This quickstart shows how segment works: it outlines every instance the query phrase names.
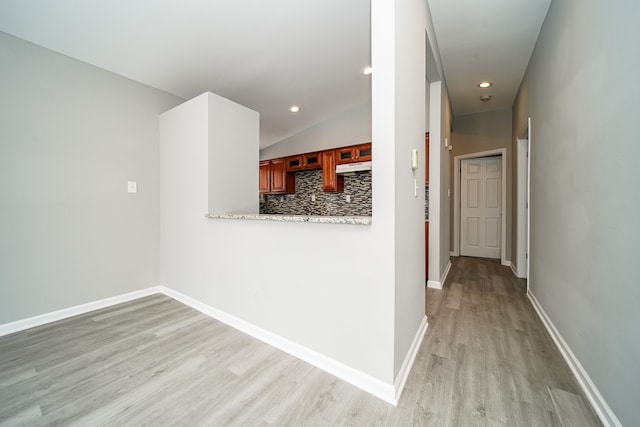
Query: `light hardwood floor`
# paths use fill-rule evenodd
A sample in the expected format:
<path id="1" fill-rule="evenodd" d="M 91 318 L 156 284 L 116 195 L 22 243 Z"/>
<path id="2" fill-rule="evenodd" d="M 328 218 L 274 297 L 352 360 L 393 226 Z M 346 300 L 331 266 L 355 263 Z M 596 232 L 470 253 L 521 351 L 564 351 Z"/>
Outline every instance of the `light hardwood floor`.
<path id="1" fill-rule="evenodd" d="M 398 407 L 392 406 L 316 368 L 241 333 L 167 297 L 155 295 L 0 338 L 0 425 L 21 425 L 206 426 L 302 426 L 600 426 L 571 373 L 525 297 L 524 282 L 514 278 L 510 270 L 493 261 L 457 257 L 443 291 L 427 289 L 426 309 L 430 324 Z"/>

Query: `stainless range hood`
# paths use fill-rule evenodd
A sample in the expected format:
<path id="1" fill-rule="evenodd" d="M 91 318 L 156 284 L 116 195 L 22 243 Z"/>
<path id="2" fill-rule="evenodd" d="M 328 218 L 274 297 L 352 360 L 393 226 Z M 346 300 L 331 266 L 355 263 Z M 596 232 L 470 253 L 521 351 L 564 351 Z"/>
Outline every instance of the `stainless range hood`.
<path id="1" fill-rule="evenodd" d="M 348 174 L 357 172 L 362 171 L 368 171 L 372 170 L 372 164 L 371 160 L 366 162 L 353 163 L 337 165 L 336 168 L 336 174 Z"/>

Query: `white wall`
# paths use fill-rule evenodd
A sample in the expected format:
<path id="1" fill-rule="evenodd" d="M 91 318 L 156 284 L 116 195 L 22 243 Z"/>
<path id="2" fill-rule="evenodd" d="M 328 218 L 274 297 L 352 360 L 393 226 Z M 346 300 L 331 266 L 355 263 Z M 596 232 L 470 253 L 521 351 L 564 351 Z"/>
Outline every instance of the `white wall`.
<path id="1" fill-rule="evenodd" d="M 449 266 L 449 227 L 450 223 L 448 190 L 450 185 L 448 152 L 444 147 L 444 139 L 450 140 L 450 132 L 452 120 L 448 93 L 430 10 L 427 1 L 426 6 L 426 23 L 423 37 L 426 37 L 426 74 L 429 85 L 426 91 L 428 95 L 427 104 L 425 109 L 428 113 L 428 118 L 425 129 L 429 129 L 430 134 L 429 177 L 429 272 L 428 283 L 429 287 L 442 288 L 444 276 Z"/>
<path id="2" fill-rule="evenodd" d="M 594 0 L 552 1 L 514 107 L 514 136 L 524 128 L 528 116 L 532 117 L 531 138 L 531 216 L 530 289 L 622 424 L 628 426 L 640 425 L 638 398 L 640 394 L 640 335 L 637 330 L 640 323 L 640 275 L 637 240 L 640 235 L 640 197 L 637 162 L 640 157 L 638 114 L 640 107 L 638 71 L 640 67 L 640 27 L 636 24 L 640 11 L 640 3 L 631 1 L 605 2 Z"/>
<path id="3" fill-rule="evenodd" d="M 259 113 L 213 93 L 207 91 L 206 95 L 208 106 L 208 131 L 209 141 L 208 158 L 209 162 L 208 171 L 208 192 L 209 196 L 208 211 L 214 213 L 230 214 L 235 213 L 259 213 L 259 198 L 258 194 L 259 178 L 258 160 L 259 142 Z"/>
<path id="4" fill-rule="evenodd" d="M 427 81 L 425 81 L 425 114 L 424 129 L 425 133 L 429 132 L 430 124 L 430 83 L 427 79 Z"/>
<path id="5" fill-rule="evenodd" d="M 423 2 L 415 0 L 410 5 L 379 0 L 374 0 L 372 7 L 372 62 L 375 70 L 372 82 L 373 143 L 375 147 L 373 163 L 373 217 L 371 226 L 205 219 L 202 212 L 207 208 L 207 158 L 212 129 L 207 127 L 208 105 L 204 97 L 198 97 L 162 115 L 160 121 L 161 197 L 161 283 L 218 310 L 321 355 L 354 372 L 366 383 L 379 385 L 383 395 L 394 394 L 394 382 L 424 316 L 423 216 L 424 199 L 413 197 L 414 175 L 410 167 L 410 147 L 423 147 L 424 85 L 424 47 L 423 43 L 424 21 L 414 16 L 409 29 L 396 27 L 397 23 L 424 11 Z M 396 50 L 396 40 L 411 43 L 407 50 Z M 415 176 L 420 184 L 425 179 L 422 167 Z"/>
<path id="6" fill-rule="evenodd" d="M 260 155 L 260 160 L 277 158 L 292 155 L 335 148 L 363 143 L 371 142 L 371 101 L 366 103 L 354 106 L 315 125 L 261 150 Z"/>
<path id="7" fill-rule="evenodd" d="M 425 41 L 426 11 L 426 1 L 396 1 L 393 13 L 396 37 L 393 55 L 394 61 L 383 65 L 376 61 L 373 66 L 376 74 L 382 66 L 394 65 L 394 97 L 386 101 L 395 106 L 394 117 L 385 119 L 377 118 L 376 122 L 382 120 L 394 125 L 395 223 L 395 336 L 394 376 L 399 375 L 402 364 L 419 327 L 425 316 L 425 296 L 424 191 L 425 173 L 424 162 L 419 162 L 419 167 L 415 172 L 411 167 L 411 149 L 417 149 L 421 154 L 418 158 L 423 159 L 425 147 L 424 141 L 426 45 Z"/>
<path id="8" fill-rule="evenodd" d="M 183 100 L 0 32 L 0 324 L 6 323 L 137 290 L 158 284 L 159 217 L 158 154 L 158 114 Z M 127 180 L 138 181 L 138 194 L 127 194 Z"/>
<path id="9" fill-rule="evenodd" d="M 448 271 L 450 246 L 450 213 L 449 202 L 450 196 L 448 190 L 450 189 L 449 152 L 444 146 L 445 138 L 450 141 L 451 118 L 448 94 L 445 83 L 441 81 L 436 81 L 430 84 L 430 154 L 429 161 L 430 165 L 429 190 L 429 273 L 428 282 L 430 287 L 442 288 L 444 275 Z"/>
<path id="10" fill-rule="evenodd" d="M 203 214 L 207 211 L 208 105 L 206 96 L 200 96 L 162 115 L 160 119 L 161 200 L 161 283 L 199 301 L 358 371 L 391 389 L 393 343 L 393 245 L 381 242 L 381 236 L 393 236 L 393 223 L 381 213 L 387 204 L 393 206 L 393 192 L 382 193 L 378 184 L 378 201 L 374 201 L 373 225 L 369 226 L 206 219 Z M 388 179 L 393 189 L 393 177 L 384 176 L 384 166 L 377 173 Z"/>

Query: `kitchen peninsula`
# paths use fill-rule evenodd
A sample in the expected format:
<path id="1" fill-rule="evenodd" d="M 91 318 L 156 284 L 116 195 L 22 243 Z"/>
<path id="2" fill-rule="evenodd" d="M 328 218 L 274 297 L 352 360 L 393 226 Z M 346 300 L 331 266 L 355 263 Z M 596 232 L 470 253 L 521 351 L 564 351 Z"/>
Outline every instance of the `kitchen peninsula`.
<path id="1" fill-rule="evenodd" d="M 208 218 L 229 219 L 252 220 L 259 220 L 285 222 L 302 222 L 315 223 L 342 224 L 369 225 L 371 224 L 371 216 L 325 216 L 303 215 L 290 215 L 268 214 L 210 214 L 212 213 L 204 215 Z"/>

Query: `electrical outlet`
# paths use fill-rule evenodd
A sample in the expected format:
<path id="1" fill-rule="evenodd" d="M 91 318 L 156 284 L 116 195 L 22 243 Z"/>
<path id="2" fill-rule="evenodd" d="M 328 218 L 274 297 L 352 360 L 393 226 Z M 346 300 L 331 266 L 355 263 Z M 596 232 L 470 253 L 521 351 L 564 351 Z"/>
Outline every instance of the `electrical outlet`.
<path id="1" fill-rule="evenodd" d="M 311 201 L 314 202 L 316 201 L 316 196 L 317 195 L 313 194 L 311 196 Z"/>
<path id="2" fill-rule="evenodd" d="M 128 181 L 130 182 L 127 182 L 127 192 L 130 193 L 137 193 L 137 182 L 132 181 Z"/>
<path id="3" fill-rule="evenodd" d="M 350 195 L 346 195 L 345 198 L 346 202 L 349 203 L 351 202 L 351 197 Z"/>

